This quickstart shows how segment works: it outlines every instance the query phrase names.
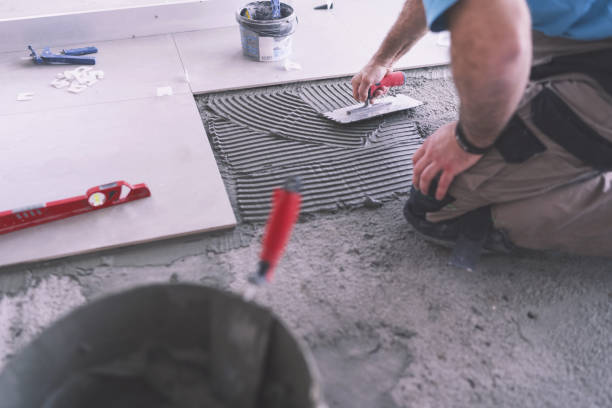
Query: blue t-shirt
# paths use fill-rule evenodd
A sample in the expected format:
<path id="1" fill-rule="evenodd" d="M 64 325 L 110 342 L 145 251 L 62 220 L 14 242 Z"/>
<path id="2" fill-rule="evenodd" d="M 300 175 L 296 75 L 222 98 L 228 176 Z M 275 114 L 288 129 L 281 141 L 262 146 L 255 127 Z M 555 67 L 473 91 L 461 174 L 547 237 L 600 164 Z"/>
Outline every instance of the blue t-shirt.
<path id="1" fill-rule="evenodd" d="M 531 13 L 533 28 L 549 36 L 566 37 L 581 40 L 594 40 L 612 37 L 612 0 L 527 0 Z M 425 8 L 428 25 L 432 31 L 441 31 L 447 29 L 446 11 L 459 0 L 423 0 Z"/>

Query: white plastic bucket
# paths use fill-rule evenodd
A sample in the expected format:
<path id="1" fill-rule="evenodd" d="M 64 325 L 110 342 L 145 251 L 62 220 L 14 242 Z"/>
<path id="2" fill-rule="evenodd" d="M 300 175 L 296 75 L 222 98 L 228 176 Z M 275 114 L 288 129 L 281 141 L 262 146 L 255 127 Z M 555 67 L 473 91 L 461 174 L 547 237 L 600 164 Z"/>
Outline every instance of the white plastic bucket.
<path id="1" fill-rule="evenodd" d="M 272 19 L 272 6 L 270 1 L 255 1 L 247 4 L 236 12 L 236 19 L 240 26 L 241 41 L 244 55 L 258 61 L 280 61 L 290 56 L 292 51 L 292 35 L 296 29 L 297 18 L 292 7 L 284 3 L 280 3 L 281 9 L 281 18 Z"/>

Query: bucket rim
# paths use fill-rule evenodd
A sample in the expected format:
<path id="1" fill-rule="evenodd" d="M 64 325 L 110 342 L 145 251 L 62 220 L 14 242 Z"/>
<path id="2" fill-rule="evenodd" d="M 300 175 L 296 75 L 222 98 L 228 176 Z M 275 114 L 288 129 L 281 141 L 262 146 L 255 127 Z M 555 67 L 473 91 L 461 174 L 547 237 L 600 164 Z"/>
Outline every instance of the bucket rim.
<path id="1" fill-rule="evenodd" d="M 264 2 L 272 3 L 269 1 L 264 1 L 252 1 L 244 5 L 237 9 L 235 13 L 236 21 L 242 25 L 242 23 L 246 23 L 250 25 L 254 25 L 267 26 L 276 24 L 292 22 L 297 20 L 297 16 L 294 8 L 290 5 L 286 3 L 281 2 L 281 5 L 285 5 L 287 7 L 291 10 L 291 14 L 286 17 L 280 19 L 260 20 L 249 19 L 241 15 L 241 12 L 248 6 L 255 3 L 266 3 Z"/>

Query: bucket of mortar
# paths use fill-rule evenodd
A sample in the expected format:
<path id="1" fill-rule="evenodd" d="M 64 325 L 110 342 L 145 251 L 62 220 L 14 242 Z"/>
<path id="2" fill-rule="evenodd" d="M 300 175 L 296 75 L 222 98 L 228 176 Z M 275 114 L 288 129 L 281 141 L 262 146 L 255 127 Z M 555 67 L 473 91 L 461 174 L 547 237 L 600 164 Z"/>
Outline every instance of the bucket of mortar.
<path id="1" fill-rule="evenodd" d="M 249 3 L 236 12 L 236 19 L 240 26 L 241 41 L 244 55 L 258 61 L 278 61 L 286 58 L 292 53 L 292 38 L 297 22 L 297 18 L 292 7 L 284 3 L 280 3 L 281 18 L 272 19 L 272 6 L 270 1 L 258 1 Z"/>
<path id="2" fill-rule="evenodd" d="M 58 321 L 10 360 L 0 376 L 0 407 L 5 408 L 110 408 L 146 407 L 151 408 L 191 407 L 222 408 L 323 408 L 317 372 L 310 354 L 270 311 L 234 295 L 198 285 L 172 284 L 146 286 L 106 297 L 83 306 Z"/>

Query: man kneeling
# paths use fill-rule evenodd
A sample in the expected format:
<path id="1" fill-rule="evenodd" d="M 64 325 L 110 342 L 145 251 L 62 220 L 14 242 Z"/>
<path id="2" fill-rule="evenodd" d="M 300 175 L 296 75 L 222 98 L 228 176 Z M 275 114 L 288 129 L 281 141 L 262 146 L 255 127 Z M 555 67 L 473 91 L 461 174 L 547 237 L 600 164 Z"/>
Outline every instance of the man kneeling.
<path id="1" fill-rule="evenodd" d="M 516 0 L 487 1 L 467 0 L 407 0 L 396 22 L 371 60 L 352 80 L 355 99 L 365 101 L 369 86 L 380 81 L 393 65 L 430 27 L 434 31 L 450 29 L 452 70 L 460 101 L 459 121 L 444 125 L 428 137 L 413 157 L 414 171 L 412 193 L 403 213 L 415 229 L 430 238 L 454 245 L 469 258 L 481 248 L 507 251 L 516 246 L 535 249 L 555 249 L 579 254 L 612 256 L 612 23 L 612 8 L 607 0 L 594 0 L 589 7 L 579 7 L 583 0 L 566 0 L 551 2 Z"/>

